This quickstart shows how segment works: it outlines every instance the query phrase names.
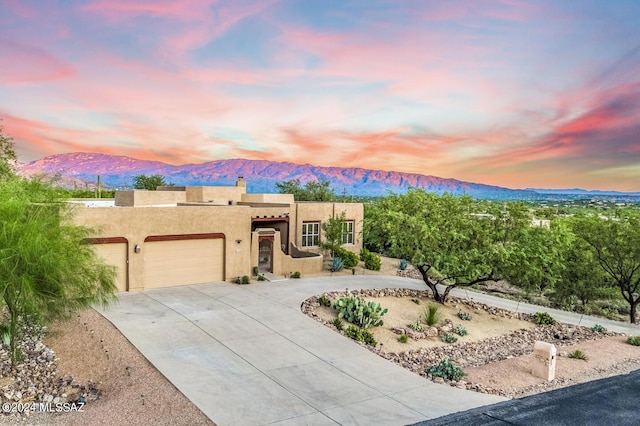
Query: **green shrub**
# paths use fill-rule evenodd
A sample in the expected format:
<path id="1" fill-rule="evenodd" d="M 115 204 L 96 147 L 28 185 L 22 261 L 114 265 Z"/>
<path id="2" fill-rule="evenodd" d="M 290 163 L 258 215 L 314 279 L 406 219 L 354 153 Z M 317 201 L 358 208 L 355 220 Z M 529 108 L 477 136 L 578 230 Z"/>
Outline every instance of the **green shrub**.
<path id="1" fill-rule="evenodd" d="M 470 321 L 472 317 L 471 314 L 470 314 L 466 312 L 458 312 L 457 316 L 458 316 L 459 319 L 466 321 Z"/>
<path id="2" fill-rule="evenodd" d="M 237 277 L 234 281 L 235 284 L 242 284 L 242 280 L 241 277 Z"/>
<path id="3" fill-rule="evenodd" d="M 301 273 L 298 271 L 294 272 L 291 276 L 291 278 L 296 279 L 300 279 L 301 277 Z"/>
<path id="4" fill-rule="evenodd" d="M 636 346 L 640 346 L 640 336 L 635 336 L 633 337 L 629 337 L 626 342 L 629 344 Z"/>
<path id="5" fill-rule="evenodd" d="M 362 248 L 359 254 L 359 257 L 361 261 L 364 261 L 369 254 L 371 253 L 368 249 L 364 248 Z"/>
<path id="6" fill-rule="evenodd" d="M 399 336 L 398 341 L 401 343 L 408 343 L 408 336 L 405 334 L 403 334 Z"/>
<path id="7" fill-rule="evenodd" d="M 425 323 L 430 326 L 435 326 L 439 321 L 441 317 L 440 306 L 431 302 L 425 309 L 423 314 Z"/>
<path id="8" fill-rule="evenodd" d="M 359 259 L 357 254 L 343 248 L 339 247 L 334 250 L 334 256 L 342 259 L 344 268 L 352 268 L 357 267 L 359 263 Z"/>
<path id="9" fill-rule="evenodd" d="M 370 253 L 366 258 L 364 262 L 365 264 L 365 268 L 369 270 L 379 271 L 381 268 L 381 258 L 378 254 L 374 253 Z"/>
<path id="10" fill-rule="evenodd" d="M 338 331 L 342 331 L 344 327 L 344 323 L 342 319 L 338 318 L 335 318 L 332 322 L 332 323 L 336 328 Z"/>
<path id="11" fill-rule="evenodd" d="M 249 284 L 250 282 L 250 277 L 248 275 L 244 275 L 242 278 L 242 284 Z"/>
<path id="12" fill-rule="evenodd" d="M 456 337 L 454 333 L 448 332 L 443 335 L 441 339 L 442 339 L 443 342 L 448 343 L 453 343 L 457 342 L 458 338 Z"/>
<path id="13" fill-rule="evenodd" d="M 607 329 L 603 326 L 599 324 L 595 324 L 592 328 L 593 331 L 595 332 L 602 333 L 606 333 L 607 331 Z"/>
<path id="14" fill-rule="evenodd" d="M 331 301 L 327 296 L 323 294 L 318 299 L 319 304 L 322 306 L 330 307 L 331 305 Z"/>
<path id="15" fill-rule="evenodd" d="M 331 264 L 330 271 L 333 272 L 338 272 L 340 271 L 344 268 L 344 264 L 343 260 L 339 257 L 334 257 L 332 261 L 332 266 Z"/>
<path id="16" fill-rule="evenodd" d="M 266 277 L 263 275 L 258 275 L 257 280 L 260 281 L 267 281 Z"/>
<path id="17" fill-rule="evenodd" d="M 467 330 L 460 324 L 459 324 L 455 327 L 454 332 L 455 333 L 461 336 L 464 336 L 468 334 Z"/>
<path id="18" fill-rule="evenodd" d="M 259 267 L 256 266 L 252 268 L 252 272 L 253 276 L 259 276 Z"/>
<path id="19" fill-rule="evenodd" d="M 368 302 L 362 298 L 350 296 L 351 297 L 340 298 L 336 300 L 333 307 L 338 311 L 338 318 L 343 319 L 349 322 L 360 326 L 366 329 L 370 327 L 384 325 L 381 317 L 387 313 L 389 309 L 383 309 L 380 304 L 372 301 Z"/>
<path id="20" fill-rule="evenodd" d="M 556 321 L 551 315 L 546 312 L 536 312 L 535 315 L 535 320 L 536 324 L 541 325 L 552 325 L 556 323 Z"/>
<path id="21" fill-rule="evenodd" d="M 457 381 L 461 379 L 466 375 L 463 370 L 459 367 L 453 364 L 447 359 L 443 359 L 440 363 L 431 367 L 426 372 L 433 377 L 440 377 L 449 380 L 455 380 Z"/>
<path id="22" fill-rule="evenodd" d="M 409 324 L 408 323 L 408 328 L 412 329 L 412 330 L 420 332 L 421 331 L 424 329 L 422 325 L 418 320 L 417 322 Z"/>
<path id="23" fill-rule="evenodd" d="M 576 350 L 572 352 L 568 355 L 568 357 L 574 359 L 584 360 L 586 361 L 588 359 L 586 355 L 580 350 Z"/>
<path id="24" fill-rule="evenodd" d="M 367 345 L 375 347 L 377 343 L 372 334 L 366 330 L 360 328 L 356 326 L 350 325 L 345 331 L 345 335 L 353 339 L 361 342 Z"/>
<path id="25" fill-rule="evenodd" d="M 403 271 L 407 269 L 408 264 L 407 260 L 403 259 L 401 259 L 399 263 L 399 269 Z"/>

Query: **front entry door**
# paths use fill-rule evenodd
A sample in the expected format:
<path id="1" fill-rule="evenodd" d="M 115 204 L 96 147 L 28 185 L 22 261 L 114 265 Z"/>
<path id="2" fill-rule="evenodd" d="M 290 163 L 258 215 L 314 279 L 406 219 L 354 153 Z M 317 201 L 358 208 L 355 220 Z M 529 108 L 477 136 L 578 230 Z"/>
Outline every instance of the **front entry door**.
<path id="1" fill-rule="evenodd" d="M 258 264 L 260 272 L 272 272 L 273 246 L 273 240 L 266 238 L 262 238 L 259 242 L 259 260 Z"/>

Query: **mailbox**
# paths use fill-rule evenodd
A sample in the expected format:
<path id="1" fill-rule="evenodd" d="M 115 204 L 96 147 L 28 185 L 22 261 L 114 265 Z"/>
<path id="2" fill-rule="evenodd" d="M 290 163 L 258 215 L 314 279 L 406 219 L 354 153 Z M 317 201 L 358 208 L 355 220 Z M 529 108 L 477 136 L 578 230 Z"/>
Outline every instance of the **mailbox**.
<path id="1" fill-rule="evenodd" d="M 555 377 L 556 357 L 557 352 L 556 347 L 552 344 L 540 341 L 536 341 L 534 347 L 532 373 L 535 377 L 538 377 L 551 382 Z"/>

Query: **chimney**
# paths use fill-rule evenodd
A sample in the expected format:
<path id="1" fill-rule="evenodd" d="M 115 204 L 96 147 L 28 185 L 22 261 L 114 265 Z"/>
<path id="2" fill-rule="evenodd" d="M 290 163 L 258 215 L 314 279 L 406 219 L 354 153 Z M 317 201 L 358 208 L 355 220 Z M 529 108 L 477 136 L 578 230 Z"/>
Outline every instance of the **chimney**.
<path id="1" fill-rule="evenodd" d="M 246 189 L 246 183 L 243 178 L 243 176 L 238 176 L 236 183 L 236 187 L 245 187 Z"/>

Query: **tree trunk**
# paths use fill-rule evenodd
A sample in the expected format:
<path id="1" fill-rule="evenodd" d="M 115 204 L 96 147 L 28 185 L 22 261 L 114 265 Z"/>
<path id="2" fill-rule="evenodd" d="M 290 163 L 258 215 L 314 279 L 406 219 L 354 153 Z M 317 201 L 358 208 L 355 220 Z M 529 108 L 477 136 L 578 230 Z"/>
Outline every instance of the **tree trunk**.
<path id="1" fill-rule="evenodd" d="M 428 272 L 431 266 L 417 265 L 417 268 L 421 274 L 425 283 L 429 288 L 432 292 L 435 300 L 440 303 L 444 304 L 444 300 L 439 292 L 436 284 L 432 282 L 428 275 Z"/>
<path id="2" fill-rule="evenodd" d="M 640 301 L 640 298 L 632 302 L 630 302 L 630 322 L 631 324 L 635 324 L 636 322 L 636 315 L 637 307 Z"/>

